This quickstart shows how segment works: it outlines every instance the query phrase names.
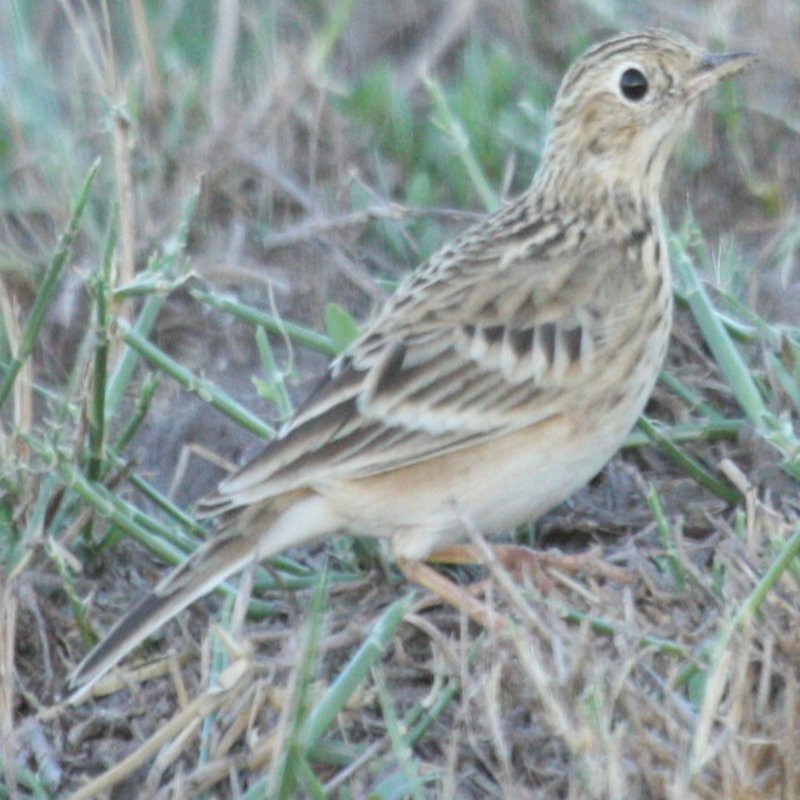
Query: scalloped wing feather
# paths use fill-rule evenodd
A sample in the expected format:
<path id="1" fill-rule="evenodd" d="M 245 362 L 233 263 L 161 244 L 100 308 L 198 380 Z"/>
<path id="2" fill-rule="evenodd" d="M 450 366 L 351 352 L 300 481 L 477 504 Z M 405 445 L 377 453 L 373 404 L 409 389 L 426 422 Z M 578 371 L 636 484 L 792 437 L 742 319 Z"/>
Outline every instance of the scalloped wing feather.
<path id="1" fill-rule="evenodd" d="M 588 251 L 570 258 L 552 252 L 554 231 L 543 225 L 546 236 L 536 248 L 530 243 L 531 224 L 515 259 L 508 259 L 508 243 L 480 232 L 481 248 L 471 247 L 470 231 L 405 282 L 376 319 L 342 356 L 333 362 L 326 377 L 301 407 L 288 427 L 256 459 L 221 484 L 218 493 L 204 502 L 200 511 L 211 514 L 223 513 L 297 488 L 334 480 L 363 478 L 460 449 L 541 421 L 560 412 L 564 392 L 590 368 L 608 337 L 596 329 L 600 317 L 592 307 L 599 297 L 597 259 L 621 256 L 618 252 Z M 486 282 L 486 271 L 495 273 L 495 280 Z M 575 253 L 575 243 L 567 241 L 567 249 Z M 506 227 L 506 239 L 516 234 Z M 561 230 L 558 245 L 566 238 Z"/>

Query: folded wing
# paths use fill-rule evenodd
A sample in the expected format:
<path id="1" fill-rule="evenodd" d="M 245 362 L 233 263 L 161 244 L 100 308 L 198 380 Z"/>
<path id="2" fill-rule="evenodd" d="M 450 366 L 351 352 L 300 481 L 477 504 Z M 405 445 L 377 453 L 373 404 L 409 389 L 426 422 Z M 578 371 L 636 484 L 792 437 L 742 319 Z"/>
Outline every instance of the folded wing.
<path id="1" fill-rule="evenodd" d="M 501 239 L 469 246 L 469 233 L 440 254 L 437 262 L 416 272 L 391 299 L 380 315 L 341 357 L 332 363 L 326 376 L 279 438 L 269 444 L 262 454 L 220 485 L 218 493 L 203 502 L 202 512 L 220 514 L 302 487 L 312 487 L 327 480 L 358 479 L 435 457 L 544 420 L 558 412 L 565 392 L 589 370 L 606 342 L 593 307 L 597 294 L 595 259 L 613 257 L 613 253 L 588 250 L 577 258 L 561 256 L 549 238 L 557 235 L 540 223 L 540 239 L 534 238 L 529 230 L 510 231 Z M 571 297 L 570 306 L 564 306 L 562 297 Z"/>

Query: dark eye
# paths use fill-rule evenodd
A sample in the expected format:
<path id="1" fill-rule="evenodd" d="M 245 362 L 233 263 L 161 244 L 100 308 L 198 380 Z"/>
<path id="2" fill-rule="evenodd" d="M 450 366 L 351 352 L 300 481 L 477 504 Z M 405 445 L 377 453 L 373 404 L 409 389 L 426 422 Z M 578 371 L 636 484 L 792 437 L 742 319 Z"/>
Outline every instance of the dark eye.
<path id="1" fill-rule="evenodd" d="M 633 68 L 628 68 L 623 73 L 620 79 L 620 89 L 624 97 L 632 101 L 639 101 L 647 94 L 648 88 L 648 82 L 646 77 L 639 69 Z"/>

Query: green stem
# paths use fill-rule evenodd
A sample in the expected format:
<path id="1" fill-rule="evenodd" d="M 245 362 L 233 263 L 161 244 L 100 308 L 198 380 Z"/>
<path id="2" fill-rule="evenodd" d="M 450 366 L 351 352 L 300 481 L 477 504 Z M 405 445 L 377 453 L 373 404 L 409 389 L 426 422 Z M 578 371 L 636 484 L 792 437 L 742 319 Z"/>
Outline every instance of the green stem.
<path id="1" fill-rule="evenodd" d="M 450 139 L 454 146 L 478 195 L 481 199 L 487 211 L 494 212 L 499 206 L 499 201 L 471 148 L 468 135 L 459 119 L 455 116 L 450 108 L 446 98 L 439 85 L 429 77 L 424 77 L 423 83 L 433 104 L 436 120 Z"/>
<path id="2" fill-rule="evenodd" d="M 375 625 L 372 631 L 305 721 L 301 734 L 307 752 L 319 740 L 342 709 L 347 701 L 358 686 L 364 679 L 391 640 L 397 627 L 402 621 L 410 608 L 414 598 L 414 594 L 410 594 L 391 605 Z"/>
<path id="3" fill-rule="evenodd" d="M 653 483 L 649 483 L 648 488 L 647 500 L 653 514 L 659 539 L 666 553 L 668 568 L 679 591 L 683 591 L 686 582 L 683 568 L 670 535 L 669 525 L 658 493 Z"/>
<path id="4" fill-rule="evenodd" d="M 586 621 L 594 632 L 604 636 L 616 636 L 621 632 L 613 622 L 566 607 L 562 612 L 563 618 L 573 624 L 582 624 Z M 686 650 L 681 646 L 671 641 L 648 635 L 641 637 L 638 641 L 639 646 L 653 649 L 662 654 L 684 658 L 688 657 Z"/>
<path id="5" fill-rule="evenodd" d="M 662 430 L 663 435 L 674 443 L 683 443 L 697 441 L 735 440 L 742 430 L 744 423 L 740 420 L 723 420 L 671 426 Z M 622 447 L 635 448 L 644 446 L 652 443 L 652 438 L 642 431 L 633 430 L 629 435 Z"/>
<path id="6" fill-rule="evenodd" d="M 132 380 L 136 367 L 139 362 L 139 354 L 132 348 L 126 348 L 118 361 L 115 369 L 108 383 L 105 404 L 106 415 L 110 418 L 114 415 Z M 152 295 L 144 301 L 137 317 L 134 329 L 138 336 L 145 338 L 149 335 L 164 301 L 163 297 L 156 295 Z"/>
<path id="7" fill-rule="evenodd" d="M 17 353 L 10 362 L 0 387 L 0 407 L 2 407 L 11 391 L 20 370 L 32 351 L 40 328 L 44 319 L 45 308 L 53 296 L 58 281 L 64 268 L 82 216 L 90 195 L 90 190 L 99 168 L 101 159 L 97 159 L 90 168 L 83 183 L 72 211 L 69 222 L 59 241 L 58 247 L 43 276 L 31 310 L 23 328 Z"/>
<path id="8" fill-rule="evenodd" d="M 739 351 L 734 344 L 711 301 L 704 289 L 686 251 L 681 247 L 676 246 L 673 259 L 677 276 L 681 282 L 687 302 L 708 346 L 711 350 L 715 360 L 741 407 L 747 416 L 760 431 L 772 432 L 771 426 L 765 424 L 771 415 L 766 407 L 756 384 Z"/>
<path id="9" fill-rule="evenodd" d="M 722 422 L 724 419 L 722 415 L 708 403 L 702 395 L 682 382 L 676 377 L 665 371 L 659 375 L 659 381 L 665 386 L 674 394 L 681 398 L 689 406 L 692 411 L 716 422 Z"/>
<path id="10" fill-rule="evenodd" d="M 328 337 L 294 323 L 284 321 L 274 315 L 253 308 L 227 298 L 222 298 L 212 293 L 196 289 L 190 292 L 194 298 L 213 307 L 231 314 L 242 321 L 255 326 L 262 326 L 267 332 L 285 336 L 300 345 L 329 356 L 336 356 L 338 351 L 333 341 Z"/>
<path id="11" fill-rule="evenodd" d="M 785 571 L 789 568 L 800 553 L 800 526 L 781 549 L 772 563 L 745 600 L 733 620 L 733 625 L 738 627 L 745 619 L 758 611 L 766 596 Z"/>
<path id="12" fill-rule="evenodd" d="M 712 648 L 701 657 L 704 663 L 714 663 L 724 649 L 728 646 L 733 635 L 745 621 L 755 615 L 769 592 L 785 572 L 790 569 L 800 554 L 800 526 L 786 542 L 774 560 L 742 603 L 733 618 L 722 627 Z M 673 683 L 675 688 L 685 685 L 702 670 L 704 666 L 690 663 L 681 670 Z"/>
<path id="13" fill-rule="evenodd" d="M 158 385 L 158 375 L 150 375 L 144 381 L 135 402 L 133 411 L 130 417 L 123 427 L 121 433 L 112 448 L 117 452 L 122 452 L 136 433 L 146 416 Z"/>
<path id="14" fill-rule="evenodd" d="M 275 434 L 274 428 L 261 420 L 220 390 L 209 381 L 199 378 L 172 359 L 142 336 L 125 322 L 120 320 L 118 326 L 122 340 L 157 368 L 174 379 L 189 391 L 195 394 L 216 409 L 232 419 L 240 426 L 264 439 L 272 438 Z"/>
<path id="15" fill-rule="evenodd" d="M 688 475 L 700 484 L 730 504 L 735 504 L 742 499 L 738 491 L 728 486 L 716 478 L 697 461 L 682 451 L 665 435 L 658 430 L 646 417 L 642 416 L 637 423 L 640 429 L 657 444 L 664 453 Z"/>
<path id="16" fill-rule="evenodd" d="M 61 460 L 54 451 L 31 437 L 26 437 L 26 442 L 39 456 L 52 465 L 66 487 L 71 489 L 100 515 L 168 564 L 177 565 L 185 559 L 184 551 L 170 543 L 161 530 L 156 534 L 145 528 L 140 522 L 148 519 L 135 508 L 117 497 L 100 484 L 89 481 L 83 474 L 65 461 Z M 275 612 L 272 605 L 258 600 L 252 600 L 248 612 L 259 617 Z M 236 590 L 228 582 L 218 585 L 217 590 L 227 596 L 236 596 Z M 148 520 L 151 530 L 154 524 Z"/>
<path id="17" fill-rule="evenodd" d="M 88 284 L 94 296 L 96 317 L 94 370 L 92 384 L 92 391 L 88 408 L 88 426 L 90 457 L 87 473 L 90 480 L 97 480 L 100 476 L 104 457 L 105 433 L 105 402 L 107 386 L 107 374 L 109 343 L 108 300 L 111 289 L 111 273 L 117 230 L 116 215 L 112 215 L 108 231 L 99 273 Z"/>

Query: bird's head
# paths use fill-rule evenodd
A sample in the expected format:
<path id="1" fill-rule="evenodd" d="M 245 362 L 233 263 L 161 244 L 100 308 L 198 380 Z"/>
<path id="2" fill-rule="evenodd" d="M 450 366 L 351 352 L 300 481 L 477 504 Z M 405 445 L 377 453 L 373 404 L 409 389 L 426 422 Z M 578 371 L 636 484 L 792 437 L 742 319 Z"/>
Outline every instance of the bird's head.
<path id="1" fill-rule="evenodd" d="M 641 181 L 641 191 L 658 193 L 663 171 L 676 140 L 689 124 L 697 98 L 720 81 L 737 73 L 754 63 L 757 58 L 751 53 L 709 54 L 682 35 L 661 30 L 650 30 L 639 33 L 622 35 L 593 46 L 574 64 L 564 77 L 553 108 L 551 133 L 543 156 L 542 171 L 566 173 L 565 181 L 577 174 L 632 190 Z"/>

